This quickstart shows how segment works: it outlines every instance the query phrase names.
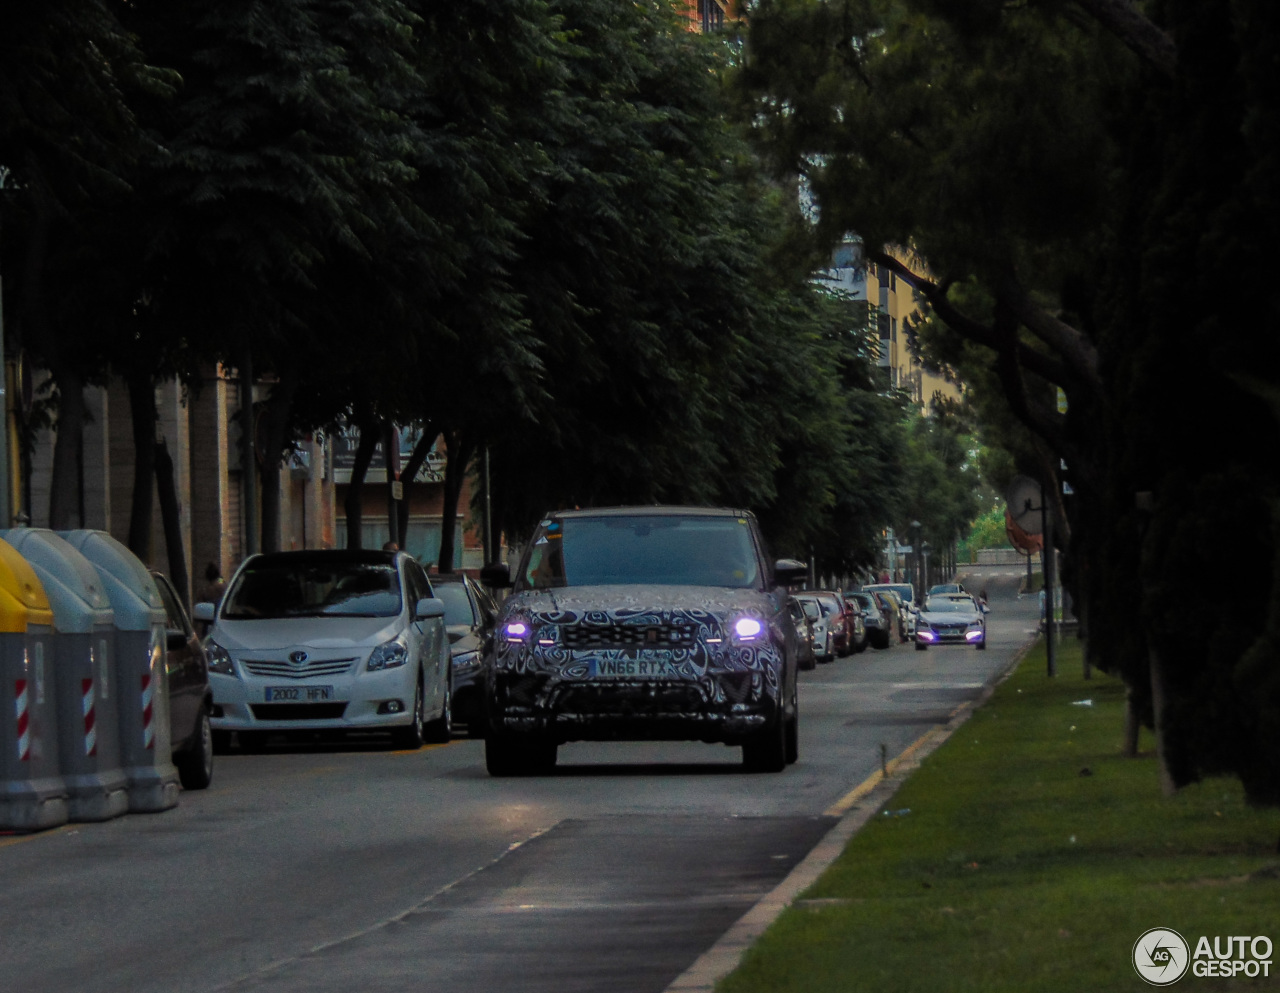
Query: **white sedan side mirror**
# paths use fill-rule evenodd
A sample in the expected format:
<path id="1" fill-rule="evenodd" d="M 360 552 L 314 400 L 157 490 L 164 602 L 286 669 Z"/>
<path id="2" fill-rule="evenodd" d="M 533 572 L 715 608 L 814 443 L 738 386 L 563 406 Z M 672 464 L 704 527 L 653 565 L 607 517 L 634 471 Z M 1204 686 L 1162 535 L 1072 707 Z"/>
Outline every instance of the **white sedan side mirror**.
<path id="1" fill-rule="evenodd" d="M 435 598 L 421 598 L 415 606 L 415 619 L 443 618 L 445 614 L 445 606 L 442 600 Z"/>

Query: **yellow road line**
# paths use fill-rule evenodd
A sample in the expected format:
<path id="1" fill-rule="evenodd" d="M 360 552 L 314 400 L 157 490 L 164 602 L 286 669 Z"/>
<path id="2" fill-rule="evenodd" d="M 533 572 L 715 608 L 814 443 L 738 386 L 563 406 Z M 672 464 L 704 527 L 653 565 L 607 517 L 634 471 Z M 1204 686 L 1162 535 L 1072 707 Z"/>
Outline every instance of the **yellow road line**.
<path id="1" fill-rule="evenodd" d="M 427 744 L 416 749 L 398 750 L 391 751 L 389 754 L 394 755 L 413 755 L 425 751 L 446 748 L 461 743 L 462 739 L 455 739 L 447 743 Z"/>
<path id="2" fill-rule="evenodd" d="M 33 840 L 46 837 L 66 831 L 71 828 L 71 824 L 65 824 L 58 827 L 39 831 L 28 834 L 6 838 L 0 840 L 0 848 L 8 847 Z"/>
<path id="3" fill-rule="evenodd" d="M 886 773 L 891 776 L 901 764 L 907 761 L 928 743 L 944 735 L 946 731 L 943 726 L 937 725 L 926 732 L 893 759 L 887 762 L 883 770 L 877 770 L 838 801 L 823 812 L 825 816 L 839 817 L 846 813 L 886 778 Z"/>

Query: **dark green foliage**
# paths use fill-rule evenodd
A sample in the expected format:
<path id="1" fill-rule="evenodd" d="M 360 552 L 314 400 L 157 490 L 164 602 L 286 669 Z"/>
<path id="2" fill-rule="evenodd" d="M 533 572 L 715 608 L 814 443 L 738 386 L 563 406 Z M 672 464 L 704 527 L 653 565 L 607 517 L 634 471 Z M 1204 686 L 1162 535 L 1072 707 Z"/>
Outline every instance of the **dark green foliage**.
<path id="1" fill-rule="evenodd" d="M 385 421 L 429 423 L 463 452 L 492 448 L 498 518 L 517 534 L 549 506 L 654 500 L 728 503 L 758 509 L 780 551 L 803 555 L 812 544 L 842 569 L 870 562 L 882 529 L 900 509 L 899 463 L 908 448 L 900 399 L 875 392 L 860 307 L 825 296 L 809 280 L 824 251 L 797 213 L 793 185 L 765 180 L 723 85 L 738 50 L 727 40 L 691 35 L 666 2 L 619 4 L 612 0 L 136 0 L 130 4 L 74 3 L 8 18 L 27 42 L 3 68 L 0 164 L 31 170 L 4 204 L 5 263 L 39 272 L 21 294 L 28 326 L 39 317 L 63 335 L 39 334 L 47 363 L 65 339 L 70 384 L 122 374 L 140 399 L 164 376 L 193 377 L 214 360 L 271 377 L 260 419 L 264 500 L 275 492 L 276 458 L 303 432 L 345 419 L 377 432 Z M 147 403 L 137 404 L 139 445 L 149 438 Z M 274 541 L 275 511 L 264 505 L 265 543 Z M 50 69 L 51 50 L 76 52 Z M 44 108 L 24 120 L 14 107 Z"/>
<path id="2" fill-rule="evenodd" d="M 1279 685 L 1273 665 L 1280 597 L 1274 517 L 1280 490 L 1280 465 L 1270 452 L 1277 419 L 1263 398 L 1276 388 L 1278 302 L 1269 249 L 1277 231 L 1278 16 L 1274 3 L 1173 0 L 1142 7 L 1177 48 L 1176 66 L 1139 56 L 1131 36 L 1117 37 L 1073 3 L 956 4 L 927 0 L 762 0 L 754 5 L 745 92 L 778 165 L 808 172 L 831 233 L 854 228 L 870 245 L 908 246 L 928 263 L 911 263 L 937 317 L 915 330 L 926 361 L 960 370 L 989 441 L 1010 453 L 996 476 L 1019 471 L 1044 479 L 1055 493 L 1064 458 L 1075 494 L 1057 509 L 1070 581 L 1095 662 L 1126 677 L 1139 710 L 1160 722 L 1170 769 L 1179 783 L 1222 770 L 1240 775 L 1253 800 L 1280 803 Z M 1152 659 L 1170 701 L 1161 715 L 1151 713 Z M 1054 409 L 1058 387 L 1070 401 L 1065 418 Z M 1193 607 L 1201 593 L 1219 609 Z"/>

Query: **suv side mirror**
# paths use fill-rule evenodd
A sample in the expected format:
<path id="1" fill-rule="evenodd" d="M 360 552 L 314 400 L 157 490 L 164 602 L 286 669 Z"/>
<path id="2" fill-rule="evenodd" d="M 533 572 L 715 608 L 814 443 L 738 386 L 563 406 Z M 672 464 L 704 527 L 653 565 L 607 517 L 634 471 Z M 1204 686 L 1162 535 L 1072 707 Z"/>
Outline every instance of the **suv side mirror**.
<path id="1" fill-rule="evenodd" d="M 806 563 L 792 559 L 780 559 L 775 562 L 774 569 L 774 579 L 775 585 L 784 587 L 799 586 L 803 585 L 808 579 L 808 567 Z"/>
<path id="2" fill-rule="evenodd" d="M 214 604 L 209 602 L 201 602 L 194 605 L 192 613 L 192 617 L 196 621 L 210 624 L 214 622 L 216 608 Z"/>
<path id="3" fill-rule="evenodd" d="M 483 567 L 480 572 L 480 580 L 483 585 L 493 588 L 509 588 L 513 586 L 508 564 L 501 562 L 493 562 Z"/>

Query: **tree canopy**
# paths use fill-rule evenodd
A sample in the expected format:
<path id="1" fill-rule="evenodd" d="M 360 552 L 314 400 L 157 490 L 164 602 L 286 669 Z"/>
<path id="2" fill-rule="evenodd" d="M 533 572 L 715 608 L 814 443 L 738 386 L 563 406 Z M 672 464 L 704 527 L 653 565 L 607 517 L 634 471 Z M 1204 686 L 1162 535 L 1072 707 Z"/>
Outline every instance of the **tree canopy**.
<path id="1" fill-rule="evenodd" d="M 1043 479 L 1053 497 L 1068 574 L 1094 661 L 1125 676 L 1137 705 L 1155 725 L 1165 768 L 1173 783 L 1224 770 L 1241 776 L 1254 800 L 1280 803 L 1280 676 L 1274 666 L 1280 604 L 1275 523 L 1280 472 L 1245 425 L 1275 427 L 1276 363 L 1276 294 L 1261 270 L 1276 222 L 1277 12 L 1271 3 L 1176 0 L 1137 5 L 1116 0 L 946 3 L 941 0 L 758 0 L 749 6 L 752 28 L 742 94 L 778 169 L 808 175 L 828 231 L 858 230 L 879 262 L 912 282 L 931 308 L 931 320 L 917 330 L 925 359 L 959 369 L 1015 468 Z M 1229 583 L 1233 609 L 1190 622 L 1185 600 L 1205 584 Z M 1245 543 L 1223 540 L 1222 521 L 1248 522 Z M 1064 461 L 1074 495 L 1061 497 Z"/>
<path id="2" fill-rule="evenodd" d="M 608 0 L 133 0 L 79 0 L 7 13 L 0 88 L 0 162 L 9 178 L 0 201 L 0 267 L 8 276 L 4 305 L 11 339 L 53 374 L 59 423 L 80 424 L 82 386 L 118 374 L 129 384 L 134 422 L 136 540 L 148 540 L 157 382 L 173 375 L 191 382 L 215 360 L 266 381 L 252 442 L 262 449 L 262 544 L 279 541 L 279 459 L 304 431 L 354 422 L 371 447 L 390 423 L 416 424 L 450 441 L 452 500 L 472 452 L 491 449 L 498 520 L 517 535 L 550 506 L 655 500 L 729 503 L 757 510 L 780 551 L 803 555 L 812 547 L 841 571 L 868 564 L 902 504 L 900 478 L 910 419 L 870 373 L 865 314 L 811 282 L 827 251 L 799 217 L 793 183 L 766 175 L 724 83 L 741 51 L 734 39 L 693 35 L 666 0 L 627 5 Z M 57 433 L 54 524 L 75 525 L 79 431 Z"/>

